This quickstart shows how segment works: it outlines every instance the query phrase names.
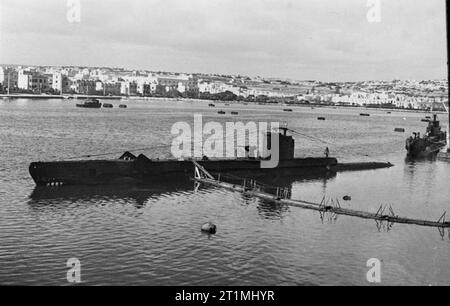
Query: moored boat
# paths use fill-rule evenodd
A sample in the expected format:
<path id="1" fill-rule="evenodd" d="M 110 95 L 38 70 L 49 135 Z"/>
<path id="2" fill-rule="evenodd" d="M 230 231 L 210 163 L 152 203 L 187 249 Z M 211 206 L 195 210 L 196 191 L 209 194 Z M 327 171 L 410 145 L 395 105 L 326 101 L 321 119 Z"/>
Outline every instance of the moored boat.
<path id="1" fill-rule="evenodd" d="M 98 102 L 100 101 L 96 99 L 89 99 L 84 102 L 85 103 L 80 104 L 76 104 L 76 107 L 85 108 L 101 108 L 102 104 L 102 103 Z"/>
<path id="2" fill-rule="evenodd" d="M 421 158 L 436 157 L 440 150 L 447 145 L 447 133 L 441 130 L 440 122 L 437 119 L 437 115 L 435 114 L 432 119 L 433 120 L 429 121 L 425 136 L 421 137 L 420 133 L 413 133 L 413 136 L 409 137 L 406 141 L 406 148 L 408 157 L 413 158 Z"/>

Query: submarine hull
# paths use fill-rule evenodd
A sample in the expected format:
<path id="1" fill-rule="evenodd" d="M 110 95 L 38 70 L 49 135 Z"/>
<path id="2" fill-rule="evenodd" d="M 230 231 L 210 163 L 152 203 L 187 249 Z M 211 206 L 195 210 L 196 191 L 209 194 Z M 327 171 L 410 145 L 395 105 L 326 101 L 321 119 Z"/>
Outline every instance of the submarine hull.
<path id="1" fill-rule="evenodd" d="M 194 167 L 192 161 L 162 160 L 151 160 L 143 157 L 132 160 L 98 160 L 76 161 L 46 162 L 35 162 L 30 164 L 29 169 L 30 174 L 37 186 L 70 185 L 92 185 L 138 183 L 143 182 L 160 181 L 166 179 L 184 177 L 188 179 L 194 175 Z M 290 174 L 301 174 L 310 171 L 330 172 L 337 164 L 337 160 L 333 158 L 295 158 L 288 160 L 281 160 L 276 168 L 261 168 L 261 161 L 253 159 L 231 160 L 210 160 L 198 161 L 202 166 L 212 173 L 243 175 L 248 175 L 252 177 L 264 176 L 277 173 Z"/>

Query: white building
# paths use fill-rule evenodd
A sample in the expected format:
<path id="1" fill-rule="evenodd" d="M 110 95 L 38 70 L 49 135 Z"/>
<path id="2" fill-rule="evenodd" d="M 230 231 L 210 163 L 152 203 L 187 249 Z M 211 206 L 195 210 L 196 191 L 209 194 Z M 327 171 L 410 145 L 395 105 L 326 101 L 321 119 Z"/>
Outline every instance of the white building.
<path id="1" fill-rule="evenodd" d="M 46 75 L 33 71 L 20 69 L 18 73 L 18 88 L 26 90 L 31 90 L 35 91 L 42 92 L 49 89 L 49 77 Z"/>
<path id="2" fill-rule="evenodd" d="M 65 92 L 66 92 L 69 87 L 69 82 L 67 76 L 66 76 L 61 73 L 54 73 L 53 72 L 51 85 L 53 89 L 61 94 Z"/>

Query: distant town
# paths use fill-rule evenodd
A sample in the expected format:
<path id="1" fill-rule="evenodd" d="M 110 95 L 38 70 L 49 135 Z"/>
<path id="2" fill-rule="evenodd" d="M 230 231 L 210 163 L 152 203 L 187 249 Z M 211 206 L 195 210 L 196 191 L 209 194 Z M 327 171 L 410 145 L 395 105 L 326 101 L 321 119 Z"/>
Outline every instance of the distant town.
<path id="1" fill-rule="evenodd" d="M 2 65 L 0 69 L 0 94 L 4 97 L 13 97 L 19 95 L 34 95 L 71 96 L 82 95 L 112 97 L 153 97 L 178 98 L 252 102 L 261 104 L 272 103 L 307 105 L 344 106 L 419 110 L 445 110 L 444 103 L 448 105 L 448 80 L 400 80 L 353 82 L 323 82 L 315 80 L 298 81 L 289 79 L 254 77 L 235 75 L 201 74 L 158 72 L 99 67 L 75 67 L 71 66 L 61 67 Z"/>

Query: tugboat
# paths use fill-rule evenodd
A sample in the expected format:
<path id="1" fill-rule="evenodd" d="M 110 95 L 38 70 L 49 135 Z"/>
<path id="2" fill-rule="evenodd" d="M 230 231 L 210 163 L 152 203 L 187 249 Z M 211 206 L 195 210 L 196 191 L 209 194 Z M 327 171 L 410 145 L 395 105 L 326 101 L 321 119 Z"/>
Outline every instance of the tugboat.
<path id="1" fill-rule="evenodd" d="M 406 141 L 406 145 L 407 155 L 410 158 L 425 158 L 436 157 L 439 151 L 446 146 L 447 142 L 447 133 L 441 130 L 440 122 L 437 120 L 437 116 L 438 115 L 434 114 L 433 119 L 429 121 L 425 136 L 421 138 L 420 133 L 413 133 L 413 136 L 409 137 Z"/>
<path id="2" fill-rule="evenodd" d="M 76 104 L 76 107 L 85 108 L 101 108 L 102 104 L 96 99 L 88 99 L 82 104 Z"/>

